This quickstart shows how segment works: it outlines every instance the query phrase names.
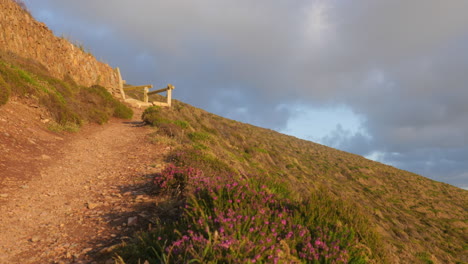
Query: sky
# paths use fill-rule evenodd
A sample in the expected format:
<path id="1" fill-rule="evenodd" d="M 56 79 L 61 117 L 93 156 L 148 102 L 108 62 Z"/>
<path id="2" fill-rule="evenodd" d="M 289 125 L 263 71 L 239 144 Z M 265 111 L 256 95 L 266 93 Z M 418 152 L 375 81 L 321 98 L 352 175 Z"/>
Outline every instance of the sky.
<path id="1" fill-rule="evenodd" d="M 468 0 L 436 0 L 393 1 L 369 0 L 352 1 L 334 0 L 111 0 L 23 0 L 34 17 L 43 22 L 59 36 L 64 36 L 88 49 L 99 59 L 115 67 L 120 67 L 126 82 L 137 85 L 152 84 L 160 89 L 170 83 L 177 87 L 173 94 L 175 98 L 222 116 L 264 127 L 360 155 L 463 188 L 468 189 L 468 43 Z"/>

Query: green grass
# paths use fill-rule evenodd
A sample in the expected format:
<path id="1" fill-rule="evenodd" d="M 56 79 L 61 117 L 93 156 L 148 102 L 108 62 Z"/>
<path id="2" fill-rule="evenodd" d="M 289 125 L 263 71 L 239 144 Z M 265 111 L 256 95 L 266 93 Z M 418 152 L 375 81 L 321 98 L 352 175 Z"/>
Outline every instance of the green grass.
<path id="1" fill-rule="evenodd" d="M 78 132 L 80 128 L 81 127 L 77 124 L 73 123 L 66 123 L 62 125 L 55 122 L 52 122 L 47 125 L 47 129 L 53 132 L 60 133 L 64 131 L 69 132 Z"/>
<path id="2" fill-rule="evenodd" d="M 421 260 L 424 264 L 431 264 L 435 263 L 429 258 L 431 258 L 429 253 L 425 252 L 418 252 L 416 255 L 417 258 Z"/>
<path id="3" fill-rule="evenodd" d="M 203 142 L 208 141 L 210 139 L 210 135 L 208 133 L 204 132 L 193 132 L 188 134 L 188 138 L 194 142 L 202 141 Z"/>
<path id="4" fill-rule="evenodd" d="M 183 129 L 185 129 L 189 128 L 189 123 L 185 121 L 180 120 L 176 120 L 173 122 L 176 126 L 177 125 Z"/>
<path id="5" fill-rule="evenodd" d="M 48 128 L 53 131 L 75 131 L 84 123 L 89 122 L 93 122 L 101 124 L 105 123 L 112 117 L 127 119 L 132 118 L 133 112 L 131 109 L 117 100 L 104 88 L 98 85 L 90 87 L 84 87 L 77 85 L 69 75 L 62 80 L 52 77 L 44 66 L 34 61 L 9 53 L 0 53 L 0 105 L 6 104 L 10 97 L 13 96 L 20 98 L 28 98 L 36 101 L 47 110 L 54 121 Z"/>
<path id="6" fill-rule="evenodd" d="M 463 252 L 463 244 L 455 241 L 463 241 L 463 233 L 468 223 L 457 220 L 466 217 L 465 205 L 468 201 L 467 192 L 451 186 L 437 182 L 347 153 L 264 129 L 219 117 L 175 100 L 172 108 L 149 108 L 143 115 L 143 120 L 157 128 L 158 137 L 171 139 L 172 146 L 177 150 L 169 154 L 168 161 L 180 166 L 188 166 L 200 169 L 208 177 L 219 177 L 245 180 L 251 178 L 259 179 L 273 193 L 282 199 L 287 198 L 299 203 L 309 203 L 307 210 L 303 217 L 322 227 L 333 228 L 340 226 L 353 231 L 360 247 L 366 251 L 364 262 L 375 263 L 393 262 L 388 256 L 397 256 L 405 261 L 420 262 L 417 252 L 431 252 L 431 259 L 444 263 L 458 262 Z M 166 124 L 172 124 L 183 132 L 171 138 L 163 129 Z M 455 222 L 460 226 L 456 229 L 446 227 L 449 221 Z M 410 237 L 412 242 L 405 241 Z"/>

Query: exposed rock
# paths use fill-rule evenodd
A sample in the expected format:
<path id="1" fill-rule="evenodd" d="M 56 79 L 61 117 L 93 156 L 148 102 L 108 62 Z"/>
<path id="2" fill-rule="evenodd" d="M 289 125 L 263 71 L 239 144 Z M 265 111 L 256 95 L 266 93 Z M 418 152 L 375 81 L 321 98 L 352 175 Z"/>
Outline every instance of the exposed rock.
<path id="1" fill-rule="evenodd" d="M 50 29 L 44 24 L 33 19 L 29 16 L 24 14 L 24 11 L 13 1 L 1 1 L 2 14 L 0 17 L 1 30 L 0 35 L 0 47 L 4 50 L 10 51 L 38 62 L 47 66 L 48 72 L 53 76 L 62 79 L 67 75 L 72 76 L 77 83 L 84 86 L 90 86 L 98 83 L 105 87 L 118 87 L 117 73 L 110 66 L 97 60 L 86 52 L 72 44 L 64 38 L 56 37 Z M 37 104 L 33 103 L 29 107 L 36 108 Z"/>
<path id="2" fill-rule="evenodd" d="M 91 210 L 94 209 L 100 205 L 97 203 L 88 202 L 87 204 L 87 208 Z"/>
<path id="3" fill-rule="evenodd" d="M 132 217 L 129 217 L 127 222 L 127 226 L 134 226 L 136 225 L 138 221 L 138 217 L 136 216 Z"/>

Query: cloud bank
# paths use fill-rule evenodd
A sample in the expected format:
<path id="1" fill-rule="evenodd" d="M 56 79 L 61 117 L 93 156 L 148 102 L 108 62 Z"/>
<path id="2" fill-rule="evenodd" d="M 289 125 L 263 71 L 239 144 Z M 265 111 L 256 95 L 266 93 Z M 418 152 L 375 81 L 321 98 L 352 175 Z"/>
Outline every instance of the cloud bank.
<path id="1" fill-rule="evenodd" d="M 85 0 L 75 1 L 49 0 L 35 1 L 29 0 L 28 4 L 34 15 L 49 11 L 56 15 L 48 21 L 52 24 L 61 17 L 63 30 L 71 29 L 103 54 L 123 66 L 131 81 L 175 84 L 179 98 L 209 110 L 236 119 L 275 129 L 283 129 L 294 114 L 290 106 L 300 104 L 317 109 L 333 106 L 345 106 L 362 119 L 361 130 L 352 132 L 340 127 L 321 140 L 332 146 L 363 155 L 378 153 L 381 160 L 435 179 L 460 186 L 468 185 L 468 106 L 465 102 L 468 97 L 468 54 L 464 51 L 468 44 L 468 1 L 461 0 L 445 1 L 432 0 L 400 1 L 356 1 L 218 0 L 133 0 Z"/>

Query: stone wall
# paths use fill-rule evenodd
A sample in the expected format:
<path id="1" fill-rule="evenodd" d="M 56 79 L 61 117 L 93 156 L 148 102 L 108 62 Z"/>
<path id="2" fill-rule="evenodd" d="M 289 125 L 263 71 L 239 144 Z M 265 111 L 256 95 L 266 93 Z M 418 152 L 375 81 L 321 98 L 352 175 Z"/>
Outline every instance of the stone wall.
<path id="1" fill-rule="evenodd" d="M 86 52 L 62 38 L 56 37 L 50 29 L 43 23 L 37 21 L 20 7 L 12 0 L 0 0 L 0 50 L 10 51 L 20 55 L 20 56 L 33 59 L 47 67 L 52 76 L 63 79 L 65 75 L 69 75 L 79 84 L 86 86 L 90 86 L 95 84 L 99 84 L 111 90 L 114 94 L 118 94 L 118 78 L 116 72 L 108 65 L 97 60 L 93 55 Z"/>

